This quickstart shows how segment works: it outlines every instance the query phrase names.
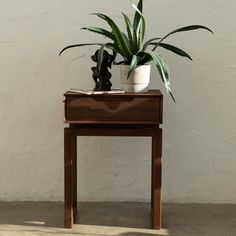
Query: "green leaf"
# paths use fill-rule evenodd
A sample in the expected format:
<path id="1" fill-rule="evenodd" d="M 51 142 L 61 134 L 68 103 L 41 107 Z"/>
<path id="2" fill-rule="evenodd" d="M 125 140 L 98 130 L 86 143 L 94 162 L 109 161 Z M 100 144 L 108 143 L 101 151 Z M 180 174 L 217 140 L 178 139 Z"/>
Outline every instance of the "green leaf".
<path id="1" fill-rule="evenodd" d="M 138 55 L 140 59 L 139 60 L 139 65 L 143 65 L 147 64 L 153 60 L 151 56 L 145 52 L 143 51 L 140 52 L 136 55 Z"/>
<path id="2" fill-rule="evenodd" d="M 124 32 L 121 32 L 123 36 L 124 40 L 125 38 L 126 43 L 129 47 L 130 48 L 129 42 L 129 38 L 127 36 Z"/>
<path id="3" fill-rule="evenodd" d="M 124 55 L 121 55 L 128 59 L 132 57 L 132 54 L 122 33 L 119 28 L 111 18 L 103 14 L 99 13 L 93 13 L 93 15 L 95 15 L 104 20 L 109 24 L 115 37 L 117 42 L 120 47 L 121 53 Z"/>
<path id="4" fill-rule="evenodd" d="M 118 48 L 115 44 L 111 43 L 107 43 L 106 42 L 105 47 L 114 51 L 117 53 L 121 53 L 120 52 L 119 46 Z"/>
<path id="5" fill-rule="evenodd" d="M 190 58 L 188 59 L 192 60 L 191 56 L 181 49 L 172 45 L 168 44 L 161 43 L 157 42 L 158 43 L 150 43 L 150 45 L 154 45 L 156 46 L 154 47 L 159 46 L 171 51 L 180 56 Z"/>
<path id="6" fill-rule="evenodd" d="M 128 80 L 130 76 L 133 72 L 137 66 L 138 61 L 138 57 L 135 55 L 133 55 L 130 65 L 129 71 L 128 74 L 127 78 Z"/>
<path id="7" fill-rule="evenodd" d="M 141 29 L 142 27 L 142 21 L 140 21 L 138 26 L 137 29 L 136 36 L 137 34 L 137 42 L 139 51 L 141 51 L 143 46 L 142 45 Z"/>
<path id="8" fill-rule="evenodd" d="M 126 25 L 128 37 L 129 39 L 129 43 L 131 50 L 132 54 L 133 53 L 137 52 L 135 50 L 135 45 L 133 37 L 133 32 L 134 30 L 129 18 L 128 17 L 126 14 L 122 13 L 123 14 Z"/>
<path id="9" fill-rule="evenodd" d="M 170 95 L 174 102 L 176 103 L 176 101 L 172 92 L 170 88 L 171 88 L 170 85 L 171 87 L 170 78 L 170 74 L 168 66 L 162 57 L 160 56 L 156 53 L 156 54 L 159 58 L 161 65 L 162 68 L 165 74 L 166 79 L 168 86 L 168 88 L 165 81 L 164 82 L 167 89 L 167 91 Z M 169 91 L 168 89 L 169 87 Z"/>
<path id="10" fill-rule="evenodd" d="M 170 86 L 170 74 L 168 65 L 167 65 L 164 60 L 160 55 L 159 57 L 160 61 L 165 74 L 167 80 Z"/>
<path id="11" fill-rule="evenodd" d="M 169 33 L 165 36 L 159 41 L 160 43 L 168 37 L 173 34 L 180 32 L 190 31 L 200 29 L 204 29 L 212 33 L 213 34 L 214 34 L 212 30 L 207 27 L 200 25 L 191 25 L 189 26 L 183 27 L 175 30 Z"/>
<path id="12" fill-rule="evenodd" d="M 116 62 L 113 64 L 117 65 L 126 64 L 128 62 L 124 61 L 119 61 L 121 62 Z"/>
<path id="13" fill-rule="evenodd" d="M 115 40 L 115 36 L 113 35 L 114 34 L 102 28 L 98 27 L 84 27 L 80 29 L 82 30 L 86 30 L 99 34 L 103 35 L 103 36 L 107 37 L 112 40 Z"/>
<path id="14" fill-rule="evenodd" d="M 79 47 L 88 46 L 97 45 L 101 46 L 104 44 L 98 43 L 88 43 L 84 44 L 80 44 L 70 45 L 64 48 L 60 51 L 59 56 L 66 50 L 72 48 Z"/>
<path id="15" fill-rule="evenodd" d="M 138 40 L 137 36 L 137 32 L 135 28 L 133 26 L 133 35 L 134 49 L 135 53 L 136 52 L 140 51 Z"/>
<path id="16" fill-rule="evenodd" d="M 146 18 L 142 17 L 142 23 L 140 31 L 142 42 L 142 46 L 143 48 L 144 37 L 145 39 L 146 26 L 145 19 Z"/>
<path id="17" fill-rule="evenodd" d="M 155 64 L 163 81 L 168 93 L 171 94 L 170 81 L 169 76 L 169 72 L 167 66 L 164 61 L 156 52 L 151 51 L 149 52 L 141 52 L 136 55 L 141 57 L 146 58 L 147 61 L 153 61 Z"/>
<path id="18" fill-rule="evenodd" d="M 114 43 L 106 43 L 105 46 L 107 48 L 111 50 L 112 50 L 113 55 L 114 59 L 114 62 L 113 62 L 115 65 L 115 60 L 118 53 L 122 55 L 122 52 L 121 54 L 120 49 L 116 43 L 112 44 Z"/>
<path id="19" fill-rule="evenodd" d="M 104 48 L 105 47 L 113 51 L 113 52 L 116 51 L 114 52 L 119 53 L 119 49 L 116 48 L 114 44 L 110 43 L 105 44 L 99 43 L 87 43 L 85 44 L 80 44 L 70 45 L 61 50 L 61 53 L 60 51 L 59 56 L 66 50 L 72 48 L 78 47 L 89 46 L 98 46 L 102 47 L 104 44 Z"/>
<path id="20" fill-rule="evenodd" d="M 143 2 L 144 1 L 140 0 L 138 6 L 136 6 L 132 1 L 132 6 L 135 10 L 136 11 L 135 15 L 139 15 L 136 20 L 134 18 L 134 30 L 135 30 L 137 34 L 137 38 L 139 43 L 139 47 L 142 47 L 143 42 L 145 35 L 146 28 L 146 24 L 145 19 L 142 13 L 143 7 Z"/>
<path id="21" fill-rule="evenodd" d="M 98 61 L 97 65 L 98 67 L 98 71 L 102 70 L 101 69 L 103 58 L 105 45 L 106 44 L 102 45 L 98 52 Z"/>
<path id="22" fill-rule="evenodd" d="M 172 99 L 176 104 L 177 102 L 172 92 L 170 90 L 169 93 Z"/>
<path id="23" fill-rule="evenodd" d="M 114 44 L 112 44 L 113 48 L 112 51 L 113 49 L 113 55 L 114 59 L 113 63 L 115 63 L 115 59 L 116 59 L 118 53 L 121 54 L 120 51 L 119 44 L 118 46 L 117 42 L 114 41 Z M 109 42 L 108 44 L 110 44 Z"/>
<path id="24" fill-rule="evenodd" d="M 143 48 L 144 52 L 150 44 L 151 46 L 151 43 L 157 40 L 160 40 L 162 38 L 158 37 L 157 38 L 153 38 L 149 40 L 144 44 Z"/>
<path id="25" fill-rule="evenodd" d="M 137 10 L 136 10 L 134 18 L 133 26 L 136 31 L 138 26 L 138 25 L 140 21 L 141 17 L 142 14 L 140 16 L 140 12 L 139 14 L 140 11 L 142 13 L 143 11 L 143 0 L 140 0 L 137 6 L 138 7 L 134 6 L 139 10 L 139 13 Z M 134 5 L 135 5 L 133 2 L 131 3 Z"/>

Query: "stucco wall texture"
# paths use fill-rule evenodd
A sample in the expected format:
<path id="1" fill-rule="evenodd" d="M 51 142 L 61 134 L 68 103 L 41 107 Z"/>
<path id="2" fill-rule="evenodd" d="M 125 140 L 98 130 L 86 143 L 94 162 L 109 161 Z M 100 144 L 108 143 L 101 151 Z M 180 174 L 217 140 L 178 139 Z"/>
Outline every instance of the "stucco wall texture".
<path id="1" fill-rule="evenodd" d="M 68 44 L 88 42 L 102 42 L 103 38 L 79 29 L 84 26 L 104 26 L 104 22 L 88 14 L 92 12 L 103 12 L 114 17 L 120 24 L 124 25 L 120 12 L 123 11 L 131 15 L 133 11 L 128 0 L 49 0 L 0 0 L 0 6 L 0 112 L 0 200 L 40 200 L 59 201 L 63 200 L 63 94 L 68 88 L 93 88 L 90 68 L 93 64 L 90 58 L 96 48 L 83 48 L 71 50 L 58 57 L 59 51 Z M 236 130 L 236 30 L 234 22 L 236 9 L 235 0 L 203 0 L 195 1 L 183 0 L 175 1 L 145 0 L 145 15 L 147 19 L 147 38 L 161 36 L 176 28 L 191 24 L 203 24 L 213 29 L 215 33 L 214 37 L 205 31 L 182 33 L 172 37 L 167 41 L 186 50 L 194 58 L 192 62 L 163 50 L 159 51 L 169 64 L 172 77 L 172 88 L 178 103 L 175 105 L 167 94 L 156 70 L 152 68 L 151 88 L 160 88 L 164 94 L 163 187 L 163 201 L 172 202 L 236 203 Z M 151 140 L 147 138 L 129 138 L 85 137 L 78 139 L 78 195 L 80 201 L 150 201 L 150 154 Z M 119 69 L 113 68 L 113 86 L 119 88 Z"/>

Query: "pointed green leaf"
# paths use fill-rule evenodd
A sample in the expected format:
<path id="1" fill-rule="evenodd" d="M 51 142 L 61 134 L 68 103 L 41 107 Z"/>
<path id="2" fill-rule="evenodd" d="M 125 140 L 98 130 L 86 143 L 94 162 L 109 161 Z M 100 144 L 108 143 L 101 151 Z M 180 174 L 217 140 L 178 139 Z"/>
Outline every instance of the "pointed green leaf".
<path id="1" fill-rule="evenodd" d="M 172 45 L 168 44 L 161 43 L 157 42 L 158 43 L 150 43 L 150 45 L 159 46 L 171 51 L 180 56 L 190 58 L 188 59 L 192 60 L 191 56 L 181 49 Z"/>
<path id="2" fill-rule="evenodd" d="M 116 65 L 126 64 L 126 61 L 122 61 L 118 62 L 113 63 Z"/>
<path id="3" fill-rule="evenodd" d="M 214 34 L 212 30 L 207 27 L 200 25 L 192 25 L 184 27 L 183 27 L 175 30 L 169 33 L 160 40 L 160 42 L 161 42 L 171 35 L 179 32 L 190 31 L 200 29 L 204 29 L 212 33 L 213 34 Z"/>
<path id="4" fill-rule="evenodd" d="M 113 52 L 114 62 L 112 63 L 115 63 L 115 59 L 116 59 L 118 53 L 122 55 L 122 53 L 120 51 L 119 44 L 118 46 L 116 41 L 115 40 L 113 45 L 112 43 L 113 49 L 112 48 Z"/>
<path id="5" fill-rule="evenodd" d="M 131 48 L 132 53 L 133 53 L 137 52 L 135 50 L 135 45 L 133 37 L 133 27 L 130 21 L 130 20 L 126 14 L 122 13 L 124 17 L 126 25 L 128 37 L 129 39 L 130 50 Z"/>
<path id="6" fill-rule="evenodd" d="M 167 65 L 164 60 L 160 55 L 159 58 L 163 69 L 166 77 L 169 84 L 170 86 L 170 74 L 168 65 Z"/>
<path id="7" fill-rule="evenodd" d="M 60 51 L 59 56 L 66 50 L 72 48 L 79 47 L 88 46 L 97 45 L 101 46 L 104 44 L 98 43 L 88 43 L 84 44 L 80 44 L 70 45 L 64 48 Z"/>
<path id="8" fill-rule="evenodd" d="M 102 47 L 104 44 L 104 48 L 105 47 L 113 51 L 115 51 L 119 53 L 120 53 L 119 50 L 120 49 L 118 49 L 113 45 L 115 44 L 109 43 L 105 44 L 99 43 L 88 43 L 84 44 L 80 44 L 70 45 L 61 50 L 61 53 L 60 51 L 59 56 L 66 50 L 72 48 L 78 47 L 89 46 L 98 46 Z"/>
<path id="9" fill-rule="evenodd" d="M 167 92 L 168 92 L 175 103 L 176 103 L 175 97 L 174 96 L 170 88 L 171 88 L 170 78 L 170 74 L 168 66 L 165 62 L 163 58 L 156 53 L 157 57 L 158 56 L 160 60 L 161 66 L 165 74 L 165 76 L 167 81 L 168 87 L 166 86 L 166 82 L 165 85 L 167 89 Z M 170 90 L 168 90 L 169 87 Z"/>
<path id="10" fill-rule="evenodd" d="M 141 41 L 140 33 L 142 25 L 142 21 L 140 21 L 137 28 L 136 35 L 137 35 L 136 38 L 137 36 L 137 41 L 139 50 L 141 50 L 142 43 L 141 45 L 142 39 Z"/>
<path id="11" fill-rule="evenodd" d="M 153 38 L 149 40 L 144 44 L 143 49 L 145 51 L 149 45 L 153 45 L 151 43 L 157 40 L 160 40 L 162 38 L 158 37 L 157 38 Z"/>
<path id="12" fill-rule="evenodd" d="M 164 60 L 155 52 L 152 51 L 148 52 L 142 52 L 138 53 L 138 56 L 142 56 L 146 57 L 150 62 L 150 57 L 155 64 L 163 81 L 168 93 L 170 93 L 171 92 L 169 76 L 168 70 L 165 67 L 163 63 Z"/>
<path id="13" fill-rule="evenodd" d="M 97 65 L 98 67 L 98 71 L 102 70 L 101 69 L 103 58 L 105 45 L 106 44 L 102 45 L 98 52 L 98 61 Z"/>
<path id="14" fill-rule="evenodd" d="M 129 71 L 128 74 L 127 78 L 128 80 L 130 76 L 133 72 L 137 66 L 138 61 L 138 57 L 135 55 L 133 55 L 130 65 Z"/>
<path id="15" fill-rule="evenodd" d="M 138 7 L 134 6 L 140 11 L 138 12 L 137 10 L 135 13 L 133 25 L 133 26 L 136 31 L 141 18 L 141 15 L 138 13 L 141 12 L 142 14 L 143 10 L 143 0 L 140 0 L 137 6 Z M 131 3 L 134 5 L 135 5 L 133 2 Z"/>
<path id="16" fill-rule="evenodd" d="M 142 13 L 143 8 L 143 4 L 142 0 L 140 0 L 138 6 L 135 5 L 133 1 L 132 4 L 132 6 L 135 10 L 137 15 L 139 15 L 135 21 L 134 19 L 134 30 L 135 30 L 137 34 L 137 38 L 140 46 L 141 45 L 142 46 L 145 34 L 146 28 L 146 24 L 145 19 Z"/>
<path id="17" fill-rule="evenodd" d="M 136 55 L 138 55 L 140 59 L 139 60 L 139 65 L 143 65 L 147 64 L 153 60 L 151 56 L 145 52 L 143 51 L 140 52 Z"/>
<path id="18" fill-rule="evenodd" d="M 116 39 L 116 40 L 120 47 L 120 49 L 123 55 L 124 56 L 128 59 L 132 57 L 132 54 L 122 33 L 119 28 L 111 18 L 103 14 L 99 13 L 93 13 L 93 15 L 95 15 L 104 20 L 109 24 Z"/>
<path id="19" fill-rule="evenodd" d="M 129 39 L 125 33 L 123 32 L 121 32 L 123 36 L 124 40 L 125 38 L 126 44 L 130 46 L 129 43 Z"/>
<path id="20" fill-rule="evenodd" d="M 141 20 L 138 26 L 136 34 L 137 34 L 138 44 L 139 51 L 143 50 L 143 46 L 145 31 L 145 22 L 144 24 L 142 20 Z"/>
<path id="21" fill-rule="evenodd" d="M 114 44 L 112 43 L 109 43 L 105 44 L 105 47 L 114 51 L 117 53 L 120 53 L 120 51 L 118 47 Z"/>
<path id="22" fill-rule="evenodd" d="M 140 51 L 138 40 L 137 36 L 137 32 L 135 28 L 133 26 L 133 35 L 134 49 L 135 53 L 136 52 Z"/>
<path id="23" fill-rule="evenodd" d="M 115 36 L 113 35 L 114 34 L 102 28 L 98 27 L 84 27 L 80 29 L 85 30 L 87 30 L 95 33 L 100 34 L 111 39 L 111 40 L 115 40 Z"/>

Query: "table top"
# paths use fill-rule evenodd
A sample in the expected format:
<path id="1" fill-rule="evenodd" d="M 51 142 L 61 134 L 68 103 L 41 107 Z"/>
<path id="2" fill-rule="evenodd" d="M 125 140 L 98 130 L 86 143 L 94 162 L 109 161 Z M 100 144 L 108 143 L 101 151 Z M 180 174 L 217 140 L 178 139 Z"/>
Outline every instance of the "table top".
<path id="1" fill-rule="evenodd" d="M 127 97 L 156 97 L 160 96 L 161 97 L 163 96 L 160 90 L 149 90 L 148 92 L 138 93 L 126 93 L 128 92 L 122 93 L 118 93 L 106 94 L 108 93 L 100 94 L 93 94 L 89 95 L 76 92 L 74 92 L 68 91 L 64 93 L 64 96 L 80 96 L 87 97 L 85 96 L 94 97 Z"/>
<path id="2" fill-rule="evenodd" d="M 98 94 L 94 94 L 88 95 L 86 94 L 69 91 L 64 94 L 65 96 L 64 105 L 65 123 L 76 124 L 93 124 L 112 125 L 116 124 L 123 125 L 146 125 L 144 126 L 153 125 L 157 125 L 162 124 L 163 108 L 163 97 L 162 93 L 158 90 L 150 90 L 145 93 L 140 93 Z"/>

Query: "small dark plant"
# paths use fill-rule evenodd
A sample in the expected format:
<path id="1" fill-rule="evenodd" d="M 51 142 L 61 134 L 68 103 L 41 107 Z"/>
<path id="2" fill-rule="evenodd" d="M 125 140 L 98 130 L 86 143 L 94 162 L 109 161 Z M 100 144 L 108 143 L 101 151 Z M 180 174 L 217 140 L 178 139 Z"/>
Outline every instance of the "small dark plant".
<path id="1" fill-rule="evenodd" d="M 98 64 L 97 65 L 96 67 L 92 67 L 91 69 L 93 72 L 93 77 L 95 84 L 94 92 L 95 91 L 110 91 L 111 89 L 112 84 L 110 81 L 110 80 L 112 76 L 108 69 L 109 68 L 111 68 L 111 66 L 114 60 L 114 56 L 109 54 L 105 49 L 103 52 L 102 62 L 100 59 L 99 61 L 99 59 L 101 51 L 99 50 L 98 49 L 92 57 L 91 55 L 91 59 Z"/>

